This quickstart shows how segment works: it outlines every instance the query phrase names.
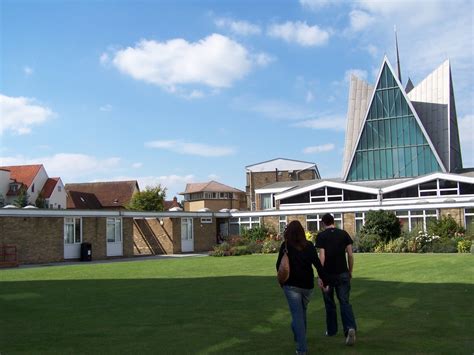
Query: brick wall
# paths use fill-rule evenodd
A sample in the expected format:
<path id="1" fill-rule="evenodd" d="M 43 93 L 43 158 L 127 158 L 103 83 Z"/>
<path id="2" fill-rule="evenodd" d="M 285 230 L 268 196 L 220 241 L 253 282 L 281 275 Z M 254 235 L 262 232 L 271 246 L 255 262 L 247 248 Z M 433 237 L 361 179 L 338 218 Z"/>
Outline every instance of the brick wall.
<path id="1" fill-rule="evenodd" d="M 217 227 L 216 219 L 214 217 L 211 223 L 201 223 L 200 218 L 193 218 L 194 240 L 194 250 L 197 252 L 205 252 L 211 250 L 216 243 Z"/>
<path id="2" fill-rule="evenodd" d="M 354 239 L 354 238 L 356 234 L 355 215 L 355 213 L 344 213 L 343 216 L 343 227 L 346 232 Z"/>
<path id="3" fill-rule="evenodd" d="M 464 227 L 465 225 L 464 213 L 464 209 L 459 208 L 456 208 L 452 209 L 441 209 L 439 214 L 443 217 L 444 216 L 451 216 L 459 225 Z"/>
<path id="4" fill-rule="evenodd" d="M 43 218 L 39 217 L 0 217 L 0 244 L 11 244 L 17 246 L 17 259 L 20 264 L 31 263 L 42 263 L 62 261 L 64 256 L 64 243 L 63 241 L 64 219 L 60 217 Z"/>

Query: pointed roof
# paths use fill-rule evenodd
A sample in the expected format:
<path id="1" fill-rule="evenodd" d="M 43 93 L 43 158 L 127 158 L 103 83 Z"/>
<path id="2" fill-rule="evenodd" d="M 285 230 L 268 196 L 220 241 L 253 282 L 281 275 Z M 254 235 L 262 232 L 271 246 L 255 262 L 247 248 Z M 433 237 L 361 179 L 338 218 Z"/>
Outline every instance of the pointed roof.
<path id="1" fill-rule="evenodd" d="M 246 166 L 246 170 L 252 172 L 272 172 L 276 170 L 283 171 L 298 171 L 310 169 L 315 169 L 319 177 L 319 173 L 315 163 L 297 160 L 281 158 L 277 158 L 270 160 Z"/>
<path id="2" fill-rule="evenodd" d="M 374 87 L 365 81 L 354 75 L 351 75 L 349 93 L 349 97 L 347 117 L 346 135 L 343 159 L 343 166 L 345 167 L 349 162 L 352 152 L 356 147 L 357 139 L 363 127 L 364 120 L 370 98 L 374 90 Z"/>
<path id="3" fill-rule="evenodd" d="M 80 194 L 73 195 L 72 192 L 94 195 L 99 202 L 102 208 L 121 208 L 126 207 L 130 201 L 134 193 L 140 191 L 136 180 L 131 181 L 112 181 L 104 182 L 80 183 L 66 184 L 65 188 L 68 194 L 68 208 L 79 208 L 77 207 L 70 207 L 69 197 L 76 196 L 80 196 Z"/>
<path id="4" fill-rule="evenodd" d="M 407 83 L 405 87 L 405 92 L 408 94 L 414 87 L 414 85 L 410 78 L 409 77 Z"/>
<path id="5" fill-rule="evenodd" d="M 448 171 L 453 171 L 457 168 L 462 168 L 461 152 L 457 124 L 457 118 L 455 108 L 454 95 L 452 91 L 452 80 L 449 60 L 446 60 L 407 94 L 416 110 L 433 143 L 436 150 Z"/>
<path id="6" fill-rule="evenodd" d="M 220 183 L 212 180 L 212 181 L 201 183 L 190 183 L 186 184 L 185 192 L 179 193 L 181 195 L 192 193 L 201 192 L 229 192 L 244 193 L 244 192 L 235 188 Z"/>
<path id="7" fill-rule="evenodd" d="M 395 86 L 399 89 L 404 99 L 408 106 L 408 110 L 412 113 L 417 124 L 424 138 L 427 142 L 437 162 L 443 171 L 445 173 L 446 168 L 439 156 L 415 109 L 397 77 L 387 57 L 385 55 L 377 77 L 375 86 L 376 90 L 373 90 L 369 104 L 364 116 L 364 119 L 362 123 L 362 127 L 360 131 L 357 139 L 353 147 L 350 158 L 346 163 L 346 164 L 343 168 L 343 180 L 347 182 L 351 166 L 354 161 L 355 154 L 363 132 L 363 128 L 366 124 L 370 111 L 375 99 L 375 94 L 378 88 L 382 86 L 387 79 L 384 76 L 384 81 L 382 81 L 382 76 L 385 67 L 389 71 Z"/>
<path id="8" fill-rule="evenodd" d="M 68 191 L 67 202 L 67 209 L 92 209 L 94 210 L 101 209 L 104 208 L 94 193 L 90 193 L 78 191 Z"/>
<path id="9" fill-rule="evenodd" d="M 41 163 L 36 165 L 30 165 L 8 166 L 2 166 L 1 168 L 5 170 L 10 170 L 10 179 L 23 184 L 28 188 L 30 187 L 34 179 L 43 166 Z"/>
<path id="10" fill-rule="evenodd" d="M 60 179 L 59 177 L 56 177 L 52 178 L 48 178 L 43 187 L 41 194 L 43 197 L 44 198 L 50 198 L 56 186 Z"/>

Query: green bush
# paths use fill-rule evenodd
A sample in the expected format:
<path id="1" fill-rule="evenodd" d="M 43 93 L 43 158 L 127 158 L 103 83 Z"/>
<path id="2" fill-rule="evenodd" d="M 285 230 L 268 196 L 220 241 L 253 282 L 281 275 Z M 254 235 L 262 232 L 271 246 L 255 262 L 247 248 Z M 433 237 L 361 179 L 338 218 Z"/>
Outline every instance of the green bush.
<path id="1" fill-rule="evenodd" d="M 459 240 L 457 244 L 457 252 L 460 253 L 469 253 L 471 249 L 472 243 L 472 241 L 470 240 Z"/>
<path id="2" fill-rule="evenodd" d="M 217 257 L 230 255 L 230 251 L 231 247 L 230 243 L 226 242 L 223 242 L 223 243 L 215 245 L 209 255 L 214 256 L 219 256 Z"/>
<path id="3" fill-rule="evenodd" d="M 263 242 L 257 241 L 250 241 L 248 245 L 247 245 L 252 254 L 255 253 L 262 253 Z"/>
<path id="4" fill-rule="evenodd" d="M 451 239 L 438 239 L 432 246 L 432 250 L 430 250 L 434 253 L 456 253 L 457 251 L 457 242 Z"/>
<path id="5" fill-rule="evenodd" d="M 260 226 L 256 226 L 249 229 L 244 229 L 241 231 L 241 235 L 245 240 L 250 241 L 262 241 L 266 239 L 273 231 L 269 228 L 264 225 Z"/>
<path id="6" fill-rule="evenodd" d="M 265 239 L 263 243 L 261 252 L 266 254 L 271 253 L 275 253 L 279 252 L 281 244 L 281 241 L 273 239 Z"/>
<path id="7" fill-rule="evenodd" d="M 438 236 L 442 239 L 449 239 L 461 236 L 464 236 L 465 229 L 457 224 L 457 223 L 452 217 L 448 215 L 449 216 L 444 216 L 438 220 L 432 221 L 429 223 L 427 228 L 428 234 Z"/>
<path id="8" fill-rule="evenodd" d="M 360 234 L 356 236 L 354 246 L 354 250 L 357 252 L 373 252 L 377 246 L 378 245 L 383 243 L 379 235 L 375 234 L 368 234 L 360 235 Z"/>
<path id="9" fill-rule="evenodd" d="M 236 246 L 231 248 L 230 251 L 230 255 L 234 256 L 247 255 L 252 254 L 251 250 L 250 250 L 248 245 L 242 245 L 240 246 Z"/>
<path id="10" fill-rule="evenodd" d="M 365 224 L 361 229 L 358 236 L 359 241 L 358 244 L 358 251 L 365 252 L 374 251 L 376 246 L 380 243 L 384 244 L 393 239 L 400 238 L 401 230 L 400 222 L 394 213 L 390 211 L 379 210 L 377 211 L 369 211 L 366 215 Z"/>
<path id="11" fill-rule="evenodd" d="M 408 241 L 405 237 L 400 237 L 390 241 L 384 245 L 384 252 L 389 253 L 404 253 L 409 251 L 408 246 Z"/>

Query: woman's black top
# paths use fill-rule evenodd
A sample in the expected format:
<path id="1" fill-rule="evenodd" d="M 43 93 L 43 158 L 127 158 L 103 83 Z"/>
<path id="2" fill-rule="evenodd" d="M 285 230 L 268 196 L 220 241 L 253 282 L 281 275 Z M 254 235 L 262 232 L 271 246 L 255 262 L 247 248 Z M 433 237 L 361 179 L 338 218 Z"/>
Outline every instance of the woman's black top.
<path id="1" fill-rule="evenodd" d="M 320 261 L 313 243 L 307 241 L 306 245 L 301 251 L 289 245 L 287 246 L 290 269 L 289 279 L 283 284 L 289 286 L 293 286 L 306 289 L 314 289 L 314 275 L 312 266 L 314 265 L 316 268 L 319 276 L 325 285 L 327 285 L 326 274 Z M 285 243 L 282 243 L 276 264 L 277 271 L 284 253 Z"/>

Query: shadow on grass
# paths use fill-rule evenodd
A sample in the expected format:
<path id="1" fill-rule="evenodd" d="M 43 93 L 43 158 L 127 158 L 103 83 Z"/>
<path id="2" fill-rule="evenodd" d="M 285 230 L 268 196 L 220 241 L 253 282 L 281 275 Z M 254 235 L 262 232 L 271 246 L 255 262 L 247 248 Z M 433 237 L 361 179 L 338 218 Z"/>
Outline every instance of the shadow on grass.
<path id="1" fill-rule="evenodd" d="M 105 353 L 214 354 L 247 353 L 291 354 L 295 351 L 289 324 L 290 317 L 283 294 L 273 277 L 235 276 L 231 277 L 117 280 L 92 280 L 7 282 L 0 283 L 0 354 L 29 353 Z M 357 345 L 352 348 L 344 347 L 342 335 L 330 338 L 323 337 L 325 330 L 323 304 L 319 293 L 316 289 L 309 307 L 308 340 L 311 352 L 336 353 L 470 353 L 474 350 L 472 299 L 474 288 L 473 284 L 429 284 L 384 282 L 356 278 L 353 283 L 352 300 L 359 328 Z"/>

